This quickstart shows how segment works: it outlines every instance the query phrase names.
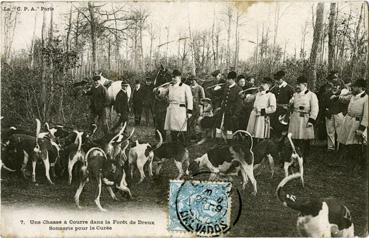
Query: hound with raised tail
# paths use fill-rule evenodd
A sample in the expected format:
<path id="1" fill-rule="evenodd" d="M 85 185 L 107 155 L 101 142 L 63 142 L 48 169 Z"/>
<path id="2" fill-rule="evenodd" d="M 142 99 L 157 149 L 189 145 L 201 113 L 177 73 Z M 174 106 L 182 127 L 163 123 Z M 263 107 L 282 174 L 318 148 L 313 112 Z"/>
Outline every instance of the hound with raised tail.
<path id="1" fill-rule="evenodd" d="M 284 186 L 291 180 L 301 177 L 301 173 L 295 173 L 284 178 L 277 187 L 276 194 L 278 198 L 283 204 L 285 206 L 291 208 L 300 212 L 297 221 L 297 229 L 301 237 L 354 237 L 354 225 L 352 222 L 349 209 L 333 198 L 318 199 L 316 198 L 303 198 L 290 194 L 286 193 L 282 196 Z"/>
<path id="2" fill-rule="evenodd" d="M 14 151 L 23 153 L 23 161 L 21 169 L 22 174 L 26 179 L 25 169 L 26 171 L 26 166 L 28 161 L 30 157 L 32 161 L 32 181 L 36 183 L 36 164 L 39 159 L 43 161 L 45 168 L 45 174 L 47 179 L 50 184 L 54 184 L 53 183 L 50 178 L 50 167 L 49 154 L 48 150 L 51 145 L 51 140 L 48 138 L 40 138 L 41 122 L 36 118 L 37 129 L 36 127 L 36 136 L 32 136 L 24 134 L 14 134 L 10 136 L 8 142 L 6 143 L 9 150 L 14 149 Z"/>
<path id="3" fill-rule="evenodd" d="M 302 175 L 301 178 L 302 184 L 304 184 L 303 177 L 304 170 L 303 166 L 303 162 L 302 153 L 300 152 L 300 148 L 296 148 L 291 138 L 291 132 L 287 136 L 291 147 L 286 146 L 284 145 L 285 135 L 278 141 L 274 139 L 267 139 L 260 142 L 253 148 L 254 156 L 255 157 L 254 164 L 254 171 L 256 170 L 266 161 L 268 162 L 271 172 L 271 177 L 273 177 L 275 169 L 275 164 L 283 164 L 284 172 L 286 177 L 289 175 L 289 171 L 297 164 L 298 164 L 300 174 Z M 258 175 L 260 171 L 256 174 Z"/>
<path id="4" fill-rule="evenodd" d="M 130 170 L 130 175 L 132 180 L 133 176 L 134 168 L 136 166 L 139 171 L 140 175 L 140 179 L 138 183 L 140 183 L 144 180 L 145 176 L 144 170 L 144 166 L 148 161 L 149 165 L 149 176 L 151 177 L 153 176 L 152 167 L 152 163 L 154 158 L 154 154 L 156 150 L 160 148 L 163 143 L 162 135 L 161 134 L 159 130 L 157 130 L 160 139 L 158 143 L 154 146 L 152 146 L 148 143 L 146 143 L 140 144 L 137 140 L 135 146 L 131 147 L 128 153 L 128 162 Z"/>
<path id="5" fill-rule="evenodd" d="M 79 161 L 83 163 L 85 163 L 85 152 L 81 149 L 82 143 L 82 138 L 83 132 L 79 132 L 76 130 L 74 130 L 74 133 L 76 133 L 76 138 L 74 144 L 76 147 L 70 150 L 68 157 L 68 174 L 69 178 L 68 180 L 69 186 L 72 182 L 72 174 L 73 168 L 76 162 Z"/>
<path id="6" fill-rule="evenodd" d="M 78 208 L 81 208 L 79 199 L 85 185 L 90 179 L 94 180 L 97 184 L 96 196 L 94 201 L 100 211 L 105 211 L 107 210 L 101 207 L 100 198 L 102 190 L 102 182 L 106 185 L 108 190 L 110 194 L 114 200 L 118 200 L 116 196 L 113 191 L 113 188 L 119 191 L 128 193 L 131 199 L 132 197 L 131 192 L 127 185 L 125 171 L 118 161 L 110 160 L 107 157 L 106 153 L 102 149 L 97 147 L 93 147 L 86 153 L 86 157 L 85 164 L 81 167 L 80 172 L 80 183 L 74 197 L 75 202 Z"/>
<path id="7" fill-rule="evenodd" d="M 253 186 L 254 191 L 252 192 L 253 196 L 257 194 L 257 183 L 254 174 L 253 169 L 254 165 L 253 140 L 251 134 L 248 132 L 243 130 L 239 130 L 233 133 L 232 138 L 236 138 L 238 137 L 244 140 L 245 138 L 240 135 L 244 134 L 251 139 L 251 143 L 245 143 L 245 141 L 239 142 L 235 141 L 230 145 L 225 145 L 227 146 L 213 148 L 208 151 L 202 156 L 197 158 L 190 163 L 190 174 L 194 175 L 195 174 L 201 172 L 201 169 L 206 169 L 210 170 L 211 174 L 209 179 L 211 180 L 215 178 L 217 174 L 223 174 L 229 176 L 237 176 L 239 171 L 241 172 L 243 189 L 245 189 L 249 178 Z"/>

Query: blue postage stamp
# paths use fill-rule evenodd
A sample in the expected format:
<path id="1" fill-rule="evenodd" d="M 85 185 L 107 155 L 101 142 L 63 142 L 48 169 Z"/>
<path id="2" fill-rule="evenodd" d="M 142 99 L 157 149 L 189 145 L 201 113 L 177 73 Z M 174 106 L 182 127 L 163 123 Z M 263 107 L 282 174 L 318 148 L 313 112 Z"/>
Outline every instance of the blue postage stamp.
<path id="1" fill-rule="evenodd" d="M 231 190 L 232 186 L 231 182 L 220 182 L 171 180 L 170 182 L 169 201 L 169 218 L 168 231 L 181 231 L 194 233 L 205 236 L 213 236 L 226 233 L 230 229 L 231 201 Z"/>

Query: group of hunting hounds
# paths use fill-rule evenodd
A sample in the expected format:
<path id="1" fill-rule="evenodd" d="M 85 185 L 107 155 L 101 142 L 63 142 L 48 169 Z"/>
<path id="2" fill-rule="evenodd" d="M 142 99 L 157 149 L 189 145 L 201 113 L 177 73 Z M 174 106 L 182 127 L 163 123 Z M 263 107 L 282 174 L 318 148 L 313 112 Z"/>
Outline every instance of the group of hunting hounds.
<path id="1" fill-rule="evenodd" d="M 210 175 L 209 180 L 214 180 L 220 177 L 232 180 L 230 176 L 239 176 L 244 190 L 249 179 L 253 187 L 253 195 L 257 194 L 257 183 L 254 176 L 254 170 L 266 166 L 259 166 L 264 163 L 268 164 L 273 177 L 275 164 L 283 166 L 285 177 L 278 185 L 276 193 L 278 198 L 284 205 L 300 212 L 297 221 L 297 228 L 301 236 L 324 237 L 354 237 L 354 226 L 348 208 L 335 199 L 327 198 L 318 199 L 302 198 L 286 193 L 283 189 L 287 182 L 299 177 L 304 186 L 304 175 L 303 159 L 299 148 L 294 146 L 290 134 L 286 135 L 283 139 L 289 142 L 289 146 L 272 139 L 266 139 L 254 145 L 252 137 L 247 131 L 241 130 L 236 131 L 230 143 L 208 149 L 206 153 L 196 158 L 190 158 L 188 147 L 178 142 L 163 142 L 162 136 L 158 130 L 159 142 L 154 145 L 131 140 L 135 130 L 133 127 L 128 133 L 126 122 L 117 133 L 109 134 L 97 139 L 95 133 L 98 127 L 93 125 L 90 131 L 80 131 L 64 127 L 59 125 L 51 127 L 45 122 L 43 131 L 40 120 L 36 119 L 36 132 L 13 127 L 7 128 L 2 128 L 2 154 L 1 167 L 10 173 L 18 170 L 26 180 L 28 176 L 27 165 L 30 160 L 32 167 L 32 182 L 36 182 L 36 166 L 41 160 L 44 166 L 46 179 L 50 184 L 54 184 L 51 178 L 62 175 L 67 171 L 69 185 L 73 179 L 79 179 L 79 185 L 74 196 L 75 204 L 80 208 L 80 196 L 86 183 L 91 179 L 97 183 L 97 193 L 94 201 L 101 211 L 106 211 L 99 202 L 103 184 L 114 200 L 118 200 L 116 192 L 133 197 L 126 180 L 127 173 L 132 182 L 135 168 L 139 171 L 139 184 L 145 180 L 145 173 L 144 168 L 147 164 L 149 177 L 153 176 L 153 167 L 158 176 L 163 164 L 167 162 L 173 160 L 178 171 L 177 179 L 185 178 L 189 179 L 203 171 L 208 171 Z"/>

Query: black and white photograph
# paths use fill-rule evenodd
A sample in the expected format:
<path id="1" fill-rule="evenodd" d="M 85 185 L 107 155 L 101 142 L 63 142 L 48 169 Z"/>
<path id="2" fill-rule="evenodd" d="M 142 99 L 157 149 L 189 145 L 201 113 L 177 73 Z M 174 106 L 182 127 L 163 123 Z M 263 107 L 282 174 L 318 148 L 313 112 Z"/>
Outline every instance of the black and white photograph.
<path id="1" fill-rule="evenodd" d="M 1 179 L 0 237 L 295 237 L 368 237 L 368 159 L 367 146 L 369 58 L 369 3 L 362 1 L 192 1 L 144 1 L 16 1 L 1 1 L 1 115 Z"/>

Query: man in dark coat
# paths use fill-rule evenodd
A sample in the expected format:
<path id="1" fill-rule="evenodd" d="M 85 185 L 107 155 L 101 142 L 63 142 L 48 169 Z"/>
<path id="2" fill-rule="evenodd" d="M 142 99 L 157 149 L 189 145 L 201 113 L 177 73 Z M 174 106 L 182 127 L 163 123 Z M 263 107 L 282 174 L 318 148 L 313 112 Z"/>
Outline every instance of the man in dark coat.
<path id="1" fill-rule="evenodd" d="M 221 114 L 218 131 L 221 130 L 221 132 L 228 140 L 231 139 L 232 133 L 238 129 L 239 125 L 239 115 L 241 108 L 242 104 L 241 102 L 241 98 L 239 94 L 242 89 L 237 85 L 235 81 L 237 77 L 236 72 L 232 71 L 228 73 L 226 84 L 222 90 L 221 103 L 221 108 L 220 110 Z"/>
<path id="2" fill-rule="evenodd" d="M 133 92 L 132 101 L 132 107 L 134 114 L 135 120 L 135 124 L 136 126 L 140 125 L 141 117 L 143 106 L 144 95 L 143 92 L 143 88 L 142 88 L 139 80 L 136 80 L 135 84 L 135 88 Z"/>
<path id="3" fill-rule="evenodd" d="M 115 111 L 118 113 L 119 117 L 118 121 L 112 129 L 111 128 L 112 132 L 116 132 L 114 131 L 123 124 L 128 121 L 129 107 L 129 105 L 127 93 L 127 88 L 129 84 L 124 81 L 122 81 L 122 88 L 117 95 L 113 106 Z"/>
<path id="4" fill-rule="evenodd" d="M 106 133 L 108 132 L 108 126 L 106 118 L 106 113 L 105 109 L 107 100 L 107 91 L 105 87 L 102 83 L 101 80 L 101 76 L 97 75 L 96 74 L 93 78 L 94 84 L 89 90 L 85 92 L 85 94 L 90 96 L 90 122 L 91 124 L 95 124 L 96 116 L 102 123 L 102 128 L 105 134 Z"/>
<path id="5" fill-rule="evenodd" d="M 285 73 L 282 69 L 274 74 L 274 80 L 277 82 L 271 90 L 271 92 L 275 95 L 276 99 L 277 106 L 276 111 L 272 116 L 271 119 L 271 125 L 273 129 L 273 134 L 278 137 L 281 136 L 282 132 L 286 132 L 287 130 L 287 125 L 280 124 L 279 117 L 285 115 L 285 117 L 288 117 L 287 112 L 289 102 L 292 97 L 294 93 L 294 89 L 284 80 L 285 74 Z"/>
<path id="6" fill-rule="evenodd" d="M 154 123 L 155 125 L 154 108 L 154 100 L 155 100 L 153 91 L 154 87 L 152 80 L 148 77 L 146 77 L 145 83 L 142 88 L 142 109 L 145 115 L 146 126 L 147 125 L 148 127 L 150 120 L 150 113 Z"/>

